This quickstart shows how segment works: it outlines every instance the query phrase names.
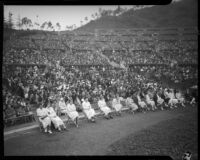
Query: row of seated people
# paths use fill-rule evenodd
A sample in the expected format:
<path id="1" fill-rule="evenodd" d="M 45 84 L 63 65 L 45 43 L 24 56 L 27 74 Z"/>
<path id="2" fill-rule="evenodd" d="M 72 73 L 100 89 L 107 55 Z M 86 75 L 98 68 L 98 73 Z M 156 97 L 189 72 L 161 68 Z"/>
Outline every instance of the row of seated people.
<path id="1" fill-rule="evenodd" d="M 166 88 L 160 89 L 153 85 L 149 84 L 152 88 L 153 92 L 143 91 L 135 92 L 137 93 L 127 95 L 126 97 L 122 97 L 118 94 L 114 94 L 112 100 L 111 105 L 108 105 L 105 100 L 103 95 L 100 95 L 97 103 L 98 107 L 103 114 L 106 119 L 112 119 L 113 115 L 111 109 L 114 109 L 114 113 L 119 116 L 121 116 L 123 105 L 127 107 L 131 112 L 134 116 L 135 111 L 140 110 L 144 113 L 147 111 L 152 110 L 154 111 L 158 109 L 164 110 L 165 109 L 173 109 L 179 106 L 184 108 L 186 103 L 190 103 L 191 106 L 197 103 L 197 96 L 193 95 L 191 97 L 188 93 L 183 95 L 181 91 L 173 90 L 175 89 Z M 39 121 L 44 129 L 45 132 L 52 133 L 51 128 L 51 122 L 53 123 L 54 127 L 60 131 L 62 128 L 66 130 L 66 126 L 62 119 L 55 113 L 59 110 L 60 113 L 63 113 L 72 120 L 74 124 L 78 127 L 79 114 L 75 105 L 72 98 L 69 98 L 69 101 L 65 103 L 64 98 L 62 97 L 54 101 L 53 100 L 49 100 L 46 108 L 40 103 L 39 107 L 36 112 L 38 117 L 39 117 Z M 82 107 L 83 112 L 88 121 L 95 122 L 96 117 L 97 113 L 91 105 L 87 98 L 81 99 L 82 103 L 78 102 Z"/>

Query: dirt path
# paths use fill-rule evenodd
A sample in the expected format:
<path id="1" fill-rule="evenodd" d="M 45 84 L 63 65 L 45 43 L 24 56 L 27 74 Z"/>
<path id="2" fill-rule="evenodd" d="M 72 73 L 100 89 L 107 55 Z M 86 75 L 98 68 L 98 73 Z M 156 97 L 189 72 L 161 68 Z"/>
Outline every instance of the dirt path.
<path id="1" fill-rule="evenodd" d="M 106 120 L 102 118 L 98 118 L 96 124 L 88 123 L 85 121 L 80 122 L 80 128 L 75 128 L 74 126 L 70 126 L 70 130 L 67 132 L 65 131 L 61 133 L 56 132 L 51 135 L 47 135 L 39 132 L 38 130 L 34 130 L 26 134 L 20 135 L 16 135 L 16 137 L 12 137 L 4 140 L 4 154 L 7 155 L 104 155 L 106 152 L 108 146 L 114 142 L 129 135 L 142 129 L 146 128 L 155 124 L 161 121 L 167 120 L 178 116 L 181 114 L 174 114 L 174 111 L 158 111 L 156 112 L 150 112 L 145 114 L 137 113 L 134 117 L 128 113 L 123 113 L 121 117 L 116 117 L 111 120 Z"/>

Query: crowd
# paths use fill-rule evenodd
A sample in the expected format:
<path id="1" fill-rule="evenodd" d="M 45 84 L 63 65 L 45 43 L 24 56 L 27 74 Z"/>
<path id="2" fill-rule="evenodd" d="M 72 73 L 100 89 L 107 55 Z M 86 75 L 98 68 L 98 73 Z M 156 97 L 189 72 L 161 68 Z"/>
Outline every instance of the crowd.
<path id="1" fill-rule="evenodd" d="M 145 96 L 149 95 L 151 99 L 147 98 L 146 104 L 150 104 L 154 94 L 160 97 L 166 88 L 171 90 L 171 88 L 163 84 L 160 78 L 164 76 L 176 83 L 192 79 L 197 79 L 197 68 L 189 65 L 183 66 L 177 65 L 184 63 L 197 63 L 197 50 L 196 42 L 191 41 L 191 45 L 180 42 L 175 43 L 159 41 L 152 42 L 126 43 L 122 45 L 114 43 L 114 48 L 112 48 L 112 42 L 106 45 L 99 43 L 97 47 L 95 41 L 76 44 L 73 40 L 69 38 L 69 42 L 63 41 L 65 35 L 55 35 L 46 37 L 45 43 L 42 34 L 40 39 L 33 36 L 30 38 L 24 38 L 23 41 L 12 41 L 12 45 L 8 46 L 10 42 L 3 47 L 9 47 L 4 50 L 3 57 L 3 98 L 4 118 L 10 118 L 25 114 L 32 108 L 40 106 L 53 106 L 54 113 L 50 108 L 49 111 L 55 119 L 61 99 L 68 108 L 68 113 L 78 111 L 90 110 L 94 107 L 94 111 L 85 111 L 86 116 L 94 122 L 94 113 L 98 106 L 105 106 L 105 103 L 108 104 L 108 108 L 103 110 L 108 118 L 111 118 L 109 108 L 116 105 L 116 111 L 120 113 L 120 101 L 125 101 L 128 97 L 127 104 L 132 103 L 131 97 L 137 106 L 142 106 L 137 101 L 142 101 Z M 110 64 L 106 58 L 100 54 L 106 55 L 110 60 L 120 64 L 124 62 L 127 67 L 130 64 L 161 64 L 159 65 L 150 66 L 137 65 L 128 69 L 130 70 L 116 69 L 111 67 L 107 68 Z M 77 126 L 77 112 L 75 116 L 71 116 Z M 33 64 L 24 66 L 8 65 L 9 64 Z M 38 47 L 26 46 L 33 43 Z M 59 130 L 59 125 L 64 125 L 61 123 L 55 124 Z M 187 93 L 185 91 L 181 91 L 183 96 Z M 94 65 L 94 67 L 87 67 L 85 66 Z M 95 67 L 96 65 L 100 65 L 100 67 Z M 64 47 L 69 46 L 69 48 Z"/>

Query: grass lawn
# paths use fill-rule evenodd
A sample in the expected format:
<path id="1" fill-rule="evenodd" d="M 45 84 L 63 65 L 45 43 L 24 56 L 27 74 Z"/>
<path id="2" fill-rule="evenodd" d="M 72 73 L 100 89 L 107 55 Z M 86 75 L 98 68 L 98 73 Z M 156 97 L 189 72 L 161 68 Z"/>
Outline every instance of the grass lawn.
<path id="1" fill-rule="evenodd" d="M 107 155 L 168 155 L 175 159 L 181 159 L 182 154 L 186 151 L 192 152 L 192 160 L 198 159 L 197 144 L 198 146 L 197 135 L 198 137 L 197 122 L 197 107 L 189 106 L 185 108 L 180 108 L 170 111 L 174 114 L 181 113 L 182 115 L 177 117 L 177 118 L 161 122 L 149 128 L 147 128 L 135 134 L 130 135 L 127 137 L 116 142 L 109 147 L 107 151 Z"/>

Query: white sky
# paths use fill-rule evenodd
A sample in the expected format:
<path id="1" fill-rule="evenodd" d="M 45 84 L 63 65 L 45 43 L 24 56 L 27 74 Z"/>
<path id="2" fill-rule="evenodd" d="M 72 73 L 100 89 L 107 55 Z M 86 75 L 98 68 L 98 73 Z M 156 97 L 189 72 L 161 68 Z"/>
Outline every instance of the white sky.
<path id="1" fill-rule="evenodd" d="M 13 14 L 12 18 L 16 21 L 19 14 L 21 18 L 26 17 L 32 20 L 32 22 L 36 22 L 38 21 L 40 25 L 45 21 L 51 21 L 54 25 L 58 22 L 59 22 L 61 26 L 61 30 L 65 30 L 66 25 L 71 25 L 76 24 L 76 26 L 80 26 L 80 21 L 82 20 L 84 25 L 85 24 L 85 20 L 84 19 L 87 15 L 88 19 L 88 20 L 92 20 L 91 15 L 97 12 L 98 13 L 99 8 L 105 9 L 109 9 L 113 10 L 117 8 L 117 5 L 113 6 L 112 5 L 106 6 L 102 6 L 98 5 L 94 6 L 91 5 L 87 6 L 69 6 L 64 5 L 60 6 L 35 6 L 31 5 L 27 6 L 17 5 L 6 5 L 8 6 L 4 6 L 4 10 L 5 18 L 9 17 L 8 16 L 9 11 Z M 131 5 L 127 6 L 123 5 L 122 8 L 126 7 L 127 8 L 133 7 Z M 37 17 L 36 17 L 38 14 L 38 20 Z"/>

